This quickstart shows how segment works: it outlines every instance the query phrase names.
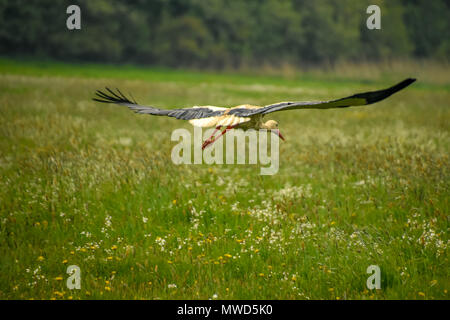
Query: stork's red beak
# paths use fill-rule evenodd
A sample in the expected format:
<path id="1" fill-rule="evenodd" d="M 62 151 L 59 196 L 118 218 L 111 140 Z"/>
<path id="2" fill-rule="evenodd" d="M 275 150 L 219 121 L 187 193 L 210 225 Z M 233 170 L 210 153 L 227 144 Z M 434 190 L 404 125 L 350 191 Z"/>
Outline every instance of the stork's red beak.
<path id="1" fill-rule="evenodd" d="M 284 141 L 285 141 L 285 139 L 281 133 L 280 130 L 276 129 L 275 130 L 271 130 L 271 132 L 277 135 Z"/>

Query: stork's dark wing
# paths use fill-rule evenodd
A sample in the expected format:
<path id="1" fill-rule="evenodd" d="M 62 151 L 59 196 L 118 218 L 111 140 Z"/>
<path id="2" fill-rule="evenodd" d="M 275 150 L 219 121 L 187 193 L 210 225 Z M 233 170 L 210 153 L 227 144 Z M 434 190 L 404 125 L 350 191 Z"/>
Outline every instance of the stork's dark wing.
<path id="1" fill-rule="evenodd" d="M 409 78 L 389 88 L 382 90 L 356 94 L 351 96 L 335 100 L 327 101 L 305 102 L 282 102 L 268 105 L 256 110 L 240 109 L 233 109 L 227 114 L 235 114 L 236 116 L 247 117 L 256 114 L 266 114 L 278 111 L 298 109 L 318 109 L 341 108 L 366 105 L 372 104 L 382 100 L 412 84 L 416 79 Z"/>
<path id="2" fill-rule="evenodd" d="M 115 92 L 106 87 L 107 93 L 97 90 L 96 93 L 97 97 L 92 99 L 95 101 L 105 103 L 110 103 L 125 106 L 137 113 L 144 114 L 173 117 L 177 119 L 188 120 L 221 116 L 227 108 L 224 108 L 212 106 L 195 107 L 178 109 L 161 109 L 150 106 L 143 106 L 138 104 L 135 100 L 131 100 L 124 95 L 122 93 L 118 88 Z"/>

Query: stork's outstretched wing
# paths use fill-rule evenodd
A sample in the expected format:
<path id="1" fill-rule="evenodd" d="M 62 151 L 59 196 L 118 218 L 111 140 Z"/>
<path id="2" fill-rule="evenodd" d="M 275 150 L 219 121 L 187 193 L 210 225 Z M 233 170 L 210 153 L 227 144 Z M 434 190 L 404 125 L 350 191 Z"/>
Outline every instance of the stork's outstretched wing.
<path id="1" fill-rule="evenodd" d="M 409 78 L 389 88 L 382 90 L 356 94 L 351 96 L 335 100 L 327 101 L 305 102 L 282 102 L 269 105 L 263 107 L 255 110 L 241 109 L 238 108 L 230 110 L 229 114 L 233 114 L 242 117 L 249 117 L 256 114 L 266 114 L 278 111 L 298 109 L 319 109 L 342 108 L 354 106 L 368 105 L 380 101 L 401 90 L 413 83 L 416 79 Z"/>
<path id="2" fill-rule="evenodd" d="M 282 102 L 260 107 L 245 105 L 239 106 L 232 108 L 227 108 L 212 106 L 196 106 L 191 108 L 171 109 L 161 109 L 150 106 L 142 106 L 131 100 L 121 93 L 119 89 L 115 92 L 106 87 L 107 93 L 98 90 L 96 94 L 98 98 L 93 98 L 94 101 L 106 103 L 112 103 L 125 106 L 137 113 L 173 117 L 177 119 L 188 120 L 192 125 L 201 127 L 222 126 L 231 126 L 250 121 L 252 116 L 259 115 L 263 115 L 278 111 L 298 109 L 318 109 L 341 108 L 353 106 L 369 105 L 384 99 L 408 86 L 416 80 L 411 78 L 403 81 L 392 87 L 382 90 L 356 94 L 345 98 L 328 101 L 306 102 Z"/>
<path id="3" fill-rule="evenodd" d="M 150 106 L 143 106 L 138 104 L 135 100 L 131 100 L 124 95 L 122 93 L 118 88 L 116 93 L 108 88 L 105 89 L 110 93 L 109 94 L 99 90 L 95 91 L 98 98 L 93 98 L 94 101 L 106 103 L 112 103 L 125 106 L 137 113 L 173 117 L 177 119 L 185 120 L 200 119 L 221 116 L 229 108 L 224 108 L 212 106 L 207 106 L 176 109 L 161 109 Z"/>

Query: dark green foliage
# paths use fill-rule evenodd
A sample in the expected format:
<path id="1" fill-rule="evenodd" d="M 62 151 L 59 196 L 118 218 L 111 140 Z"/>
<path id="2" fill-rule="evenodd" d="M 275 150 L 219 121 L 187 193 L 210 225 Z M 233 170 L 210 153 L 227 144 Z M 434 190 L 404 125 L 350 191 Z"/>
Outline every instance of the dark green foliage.
<path id="1" fill-rule="evenodd" d="M 73 60 L 130 63 L 208 68 L 238 67 L 244 65 L 261 65 L 266 64 L 277 66 L 284 64 L 303 66 L 321 64 L 333 64 L 338 61 L 376 61 L 388 59 L 418 58 L 447 59 L 450 52 L 450 37 L 448 37 L 450 9 L 447 1 L 400 1 L 360 1 L 346 0 L 342 1 L 264 0 L 253 1 L 199 0 L 155 0 L 151 1 L 135 0 L 131 1 L 119 0 L 61 0 L 57 1 L 41 0 L 0 0 L 0 54 L 9 56 L 24 55 L 65 60 Z M 66 27 L 66 8 L 71 4 L 78 4 L 82 12 L 82 30 L 69 32 Z M 366 28 L 367 6 L 375 3 L 381 7 L 381 30 L 370 30 Z"/>

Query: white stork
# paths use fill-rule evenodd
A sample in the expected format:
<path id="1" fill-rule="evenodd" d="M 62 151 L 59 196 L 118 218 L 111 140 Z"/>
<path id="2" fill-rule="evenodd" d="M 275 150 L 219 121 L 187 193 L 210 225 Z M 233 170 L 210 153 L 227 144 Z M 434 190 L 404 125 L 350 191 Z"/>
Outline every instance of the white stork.
<path id="1" fill-rule="evenodd" d="M 268 114 L 273 112 L 297 109 L 320 109 L 341 108 L 373 104 L 384 99 L 408 86 L 417 79 L 409 78 L 387 89 L 357 94 L 336 100 L 307 102 L 281 102 L 264 106 L 263 107 L 246 104 L 237 106 L 230 108 L 211 106 L 195 106 L 190 108 L 168 109 L 161 109 L 150 106 L 143 106 L 134 101 L 129 100 L 118 88 L 116 93 L 107 88 L 108 94 L 98 90 L 96 92 L 97 98 L 93 98 L 94 101 L 105 103 L 112 103 L 128 107 L 137 113 L 144 114 L 173 117 L 177 119 L 188 120 L 192 125 L 200 127 L 211 127 L 215 126 L 216 129 L 209 139 L 202 144 L 202 150 L 228 131 L 235 128 L 248 129 L 263 129 L 270 130 L 284 140 L 284 138 L 278 128 L 278 123 L 274 120 L 269 120 L 263 123 L 263 117 Z M 219 129 L 224 129 L 216 138 L 215 135 Z"/>

